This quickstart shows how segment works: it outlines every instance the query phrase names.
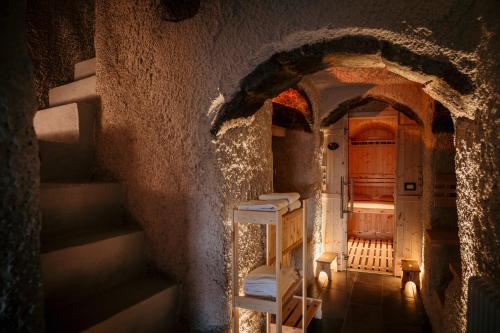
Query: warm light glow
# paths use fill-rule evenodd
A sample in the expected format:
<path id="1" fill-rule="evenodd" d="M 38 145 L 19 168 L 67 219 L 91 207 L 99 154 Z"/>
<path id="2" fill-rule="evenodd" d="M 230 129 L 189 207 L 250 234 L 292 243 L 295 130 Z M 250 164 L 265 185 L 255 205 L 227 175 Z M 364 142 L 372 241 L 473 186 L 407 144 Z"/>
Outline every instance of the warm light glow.
<path id="1" fill-rule="evenodd" d="M 321 271 L 318 277 L 318 281 L 321 287 L 326 287 L 328 284 L 328 276 L 326 272 L 322 271 Z"/>
<path id="2" fill-rule="evenodd" d="M 310 115 L 309 105 L 306 99 L 297 89 L 290 88 L 280 93 L 278 96 L 277 96 L 272 99 L 272 102 L 286 107 L 292 109 L 296 110 L 301 113 L 306 117 Z"/>
<path id="3" fill-rule="evenodd" d="M 417 297 L 417 289 L 415 284 L 413 281 L 409 281 L 405 284 L 404 293 L 406 297 Z"/>

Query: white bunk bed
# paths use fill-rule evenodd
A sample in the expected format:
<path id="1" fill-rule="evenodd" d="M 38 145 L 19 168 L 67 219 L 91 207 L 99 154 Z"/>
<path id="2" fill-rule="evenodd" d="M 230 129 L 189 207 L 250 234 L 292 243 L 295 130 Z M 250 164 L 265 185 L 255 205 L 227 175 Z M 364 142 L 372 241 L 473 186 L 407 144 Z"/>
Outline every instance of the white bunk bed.
<path id="1" fill-rule="evenodd" d="M 321 306 L 321 299 L 307 298 L 306 265 L 307 239 L 306 226 L 306 200 L 302 200 L 302 208 L 285 214 L 279 211 L 266 212 L 262 211 L 253 211 L 233 209 L 233 263 L 232 267 L 233 279 L 232 319 L 233 333 L 239 333 L 239 308 L 266 313 L 266 326 L 267 332 L 305 333 L 308 325 Z M 266 225 L 267 246 L 266 251 L 266 265 L 270 266 L 274 264 L 276 281 L 276 298 L 265 298 L 240 294 L 239 277 L 237 268 L 238 256 L 238 240 L 239 224 L 257 224 Z M 296 249 L 298 244 L 297 235 L 301 237 L 302 251 L 302 277 L 281 294 L 282 286 L 281 276 L 282 262 L 282 256 L 273 254 L 282 253 Z M 293 295 L 302 284 L 302 296 Z M 283 241 L 285 237 L 285 242 L 294 244 L 283 249 Z M 299 235 L 297 225 L 297 216 L 301 225 Z M 270 237 L 274 234 L 275 238 L 273 243 Z M 274 322 L 270 317 L 275 314 Z M 283 234 L 285 228 L 287 235 Z M 270 250 L 275 246 L 275 251 Z M 271 228 L 276 229 L 272 232 Z"/>

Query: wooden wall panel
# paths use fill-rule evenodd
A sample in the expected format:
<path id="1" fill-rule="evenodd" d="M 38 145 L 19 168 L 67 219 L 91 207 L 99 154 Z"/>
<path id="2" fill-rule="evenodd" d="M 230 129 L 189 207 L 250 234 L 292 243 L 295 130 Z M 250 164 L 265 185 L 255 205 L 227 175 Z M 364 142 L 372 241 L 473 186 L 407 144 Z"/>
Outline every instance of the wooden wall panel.
<path id="1" fill-rule="evenodd" d="M 394 213 L 387 212 L 385 213 L 377 213 L 362 209 L 355 209 L 348 223 L 348 234 L 350 238 L 352 237 L 374 239 L 392 239 L 394 230 Z"/>
<path id="2" fill-rule="evenodd" d="M 338 254 L 338 258 L 342 258 L 347 252 L 347 218 L 340 218 L 340 195 L 323 193 L 322 195 L 323 223 L 322 233 L 323 241 L 323 252 L 334 252 Z M 345 260 L 337 260 L 338 268 L 340 270 L 345 270 Z"/>
<path id="3" fill-rule="evenodd" d="M 291 256 L 291 252 L 296 248 L 302 244 L 302 208 L 301 208 L 282 216 L 282 244 L 283 254 L 282 259 L 283 265 L 287 266 L 290 262 Z M 269 232 L 269 257 L 273 263 L 274 262 L 276 249 L 276 227 L 271 224 Z"/>
<path id="4" fill-rule="evenodd" d="M 349 158 L 349 172 L 351 177 L 373 176 L 378 177 L 389 177 L 394 178 L 396 167 L 396 143 L 391 144 L 382 144 L 350 145 Z"/>
<path id="5" fill-rule="evenodd" d="M 347 214 L 341 215 L 342 210 L 341 203 L 341 176 L 347 181 L 348 171 L 348 130 L 348 118 L 346 116 L 340 120 L 326 130 L 324 134 L 324 147 L 327 160 L 326 181 L 326 193 L 323 193 L 322 199 L 323 215 L 323 251 L 328 252 L 334 252 L 338 254 L 341 259 L 347 252 Z M 328 144 L 335 141 L 339 146 L 336 150 L 331 150 L 327 149 Z M 346 265 L 345 260 L 338 260 L 338 270 L 344 270 Z M 344 191 L 344 202 L 347 203 L 346 195 L 348 191 Z"/>
<path id="6" fill-rule="evenodd" d="M 323 148 L 326 154 L 327 163 L 326 192 L 329 193 L 335 193 L 340 194 L 340 177 L 346 177 L 348 173 L 348 138 L 346 134 L 348 125 L 346 116 L 324 132 L 324 146 Z M 327 148 L 328 144 L 334 142 L 340 146 L 335 150 L 330 150 Z"/>
<path id="7" fill-rule="evenodd" d="M 396 236 L 394 240 L 394 246 L 396 251 L 395 256 L 396 272 L 399 276 L 401 273 L 400 263 L 401 265 L 401 259 L 410 259 L 417 260 L 420 264 L 422 261 L 422 247 L 423 227 L 421 219 L 421 203 L 422 201 L 420 196 L 404 196 L 400 195 L 397 199 L 396 212 Z"/>
<path id="8" fill-rule="evenodd" d="M 387 131 L 381 135 L 389 135 L 388 130 L 392 131 L 392 135 L 389 137 L 376 137 L 382 139 L 390 139 L 394 140 L 397 126 L 398 124 L 398 116 L 396 111 L 391 113 L 386 113 L 385 116 L 376 115 L 376 114 L 361 116 L 355 114 L 350 114 L 349 123 L 349 131 L 350 133 L 349 138 L 352 139 L 356 137 L 367 139 L 361 132 L 367 132 L 367 130 L 378 128 L 384 129 Z"/>
<path id="9" fill-rule="evenodd" d="M 398 135 L 397 152 L 398 162 L 396 174 L 397 182 L 397 193 L 400 195 L 413 195 L 417 196 L 422 195 L 422 151 L 423 147 L 421 133 L 421 128 L 418 126 L 400 126 L 398 129 Z M 413 190 L 405 190 L 405 183 L 415 183 L 417 189 Z"/>
<path id="10" fill-rule="evenodd" d="M 349 119 L 349 131 L 350 135 L 349 156 L 349 177 L 354 180 L 354 200 L 373 200 L 394 201 L 395 188 L 396 160 L 397 145 L 396 147 L 397 117 L 397 113 L 388 113 L 392 116 L 378 117 L 357 117 Z"/>

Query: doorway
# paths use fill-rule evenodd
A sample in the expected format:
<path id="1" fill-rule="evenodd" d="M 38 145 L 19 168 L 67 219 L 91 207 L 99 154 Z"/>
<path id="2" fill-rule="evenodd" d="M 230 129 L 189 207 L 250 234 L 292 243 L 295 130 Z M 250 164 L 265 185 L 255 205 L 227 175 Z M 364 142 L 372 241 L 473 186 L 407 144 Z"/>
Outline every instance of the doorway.
<path id="1" fill-rule="evenodd" d="M 326 248 L 342 255 L 338 269 L 394 275 L 401 275 L 398 263 L 401 258 L 411 258 L 420 261 L 422 241 L 421 212 L 422 177 L 422 150 L 421 127 L 418 122 L 410 118 L 384 101 L 373 101 L 362 106 L 351 109 L 341 118 L 323 131 L 323 165 L 324 173 L 323 200 L 325 223 L 323 232 Z"/>
<path id="2" fill-rule="evenodd" d="M 348 136 L 348 175 L 352 205 L 347 223 L 348 253 L 347 266 L 348 270 L 367 271 L 377 273 L 390 274 L 394 272 L 393 266 L 394 216 L 395 210 L 396 148 L 398 113 L 390 107 L 386 107 L 383 103 L 377 103 L 376 107 L 369 110 L 354 110 L 348 113 L 348 123 L 349 127 Z"/>

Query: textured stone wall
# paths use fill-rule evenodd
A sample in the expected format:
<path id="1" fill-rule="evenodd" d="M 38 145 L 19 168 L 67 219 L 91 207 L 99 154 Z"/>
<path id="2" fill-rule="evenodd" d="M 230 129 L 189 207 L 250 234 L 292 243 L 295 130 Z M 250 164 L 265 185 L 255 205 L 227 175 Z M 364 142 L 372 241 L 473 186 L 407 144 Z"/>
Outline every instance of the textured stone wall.
<path id="1" fill-rule="evenodd" d="M 32 70 L 26 47 L 25 20 L 25 1 L 9 0 L 0 4 L 0 43 L 2 47 L 0 54 L 0 230 L 0 328 L 6 332 L 37 332 L 42 330 L 41 311 L 41 288 L 39 260 L 39 242 L 40 224 L 38 208 L 38 188 L 39 178 L 38 173 L 39 165 L 37 153 L 38 148 L 33 129 L 32 122 L 35 106 L 32 82 Z"/>
<path id="2" fill-rule="evenodd" d="M 233 263 L 231 256 L 232 239 L 231 235 L 232 227 L 232 207 L 239 202 L 257 198 L 259 194 L 271 192 L 272 188 L 272 176 L 273 164 L 271 127 L 272 119 L 272 101 L 267 101 L 261 109 L 246 122 L 237 128 L 230 129 L 218 139 L 216 153 L 218 166 L 222 172 L 224 182 L 221 184 L 223 188 L 220 199 L 223 205 L 225 233 L 224 239 L 225 245 L 225 266 L 226 276 L 230 276 Z M 251 270 L 265 263 L 265 227 L 258 225 L 240 225 L 239 231 L 238 269 L 240 278 L 239 285 L 241 289 L 244 276 Z M 258 331 L 262 329 L 263 317 L 249 311 L 240 311 L 240 320 L 242 331 Z M 231 299 L 230 294 L 229 283 L 226 298 Z"/>
<path id="3" fill-rule="evenodd" d="M 104 104 L 98 143 L 100 162 L 111 175 L 126 182 L 128 206 L 149 235 L 152 256 L 157 267 L 185 283 L 184 314 L 190 317 L 193 329 L 207 331 L 225 327 L 228 323 L 227 293 L 230 277 L 227 273 L 229 234 L 227 227 L 228 194 L 231 188 L 240 189 L 235 199 L 254 196 L 260 191 L 269 189 L 272 169 L 255 152 L 262 145 L 250 146 L 266 135 L 250 129 L 249 120 L 232 120 L 223 124 L 217 138 L 211 137 L 212 122 L 223 105 L 231 100 L 241 88 L 240 81 L 275 53 L 289 50 L 308 44 L 351 36 L 366 36 L 396 46 L 389 62 L 391 69 L 412 80 L 425 84 L 424 89 L 432 97 L 440 99 L 457 117 L 457 172 L 459 179 L 459 221 L 464 269 L 464 280 L 475 273 L 499 277 L 497 223 L 493 218 L 498 202 L 497 172 L 498 168 L 496 137 L 493 127 L 498 126 L 495 95 L 498 91 L 494 33 L 498 32 L 493 1 L 445 1 L 413 3 L 393 0 L 336 2 L 296 0 L 284 2 L 203 0 L 197 15 L 190 19 L 176 23 L 162 21 L 161 14 L 150 1 L 96 0 L 96 43 L 98 90 Z M 423 75 L 423 68 L 413 63 L 414 55 L 432 60 L 427 66 L 447 79 L 458 73 L 471 79 L 475 86 L 460 87 L 460 80 L 445 81 Z M 226 134 L 235 139 L 226 162 L 217 157 Z M 222 168 L 238 164 L 232 160 L 248 164 L 235 166 L 242 184 L 226 177 Z M 463 324 L 464 298 L 454 302 L 461 315 L 451 319 Z M 260 233 L 252 231 L 252 243 L 260 241 Z M 449 85 L 461 90 L 465 96 L 449 89 Z"/>
<path id="4" fill-rule="evenodd" d="M 320 132 L 320 115 L 318 105 L 318 98 L 316 89 L 308 81 L 300 82 L 301 89 L 307 93 L 307 97 L 311 104 L 313 123 L 311 127 L 312 133 L 301 130 L 286 129 L 286 137 L 273 137 L 272 143 L 273 163 L 273 191 L 278 192 L 299 192 L 302 198 L 307 198 L 307 237 L 308 241 L 307 276 L 309 280 L 313 278 L 313 262 L 322 252 L 321 231 L 322 214 L 321 205 L 321 180 L 320 157 L 321 153 Z M 302 249 L 297 249 L 292 255 L 293 263 L 296 267 L 302 267 Z"/>
<path id="5" fill-rule="evenodd" d="M 27 0 L 27 13 L 26 18 L 27 22 L 28 44 L 29 53 L 32 60 L 34 72 L 33 80 L 39 109 L 48 107 L 48 89 L 73 81 L 74 65 L 78 62 L 95 57 L 94 42 L 94 0 Z"/>

